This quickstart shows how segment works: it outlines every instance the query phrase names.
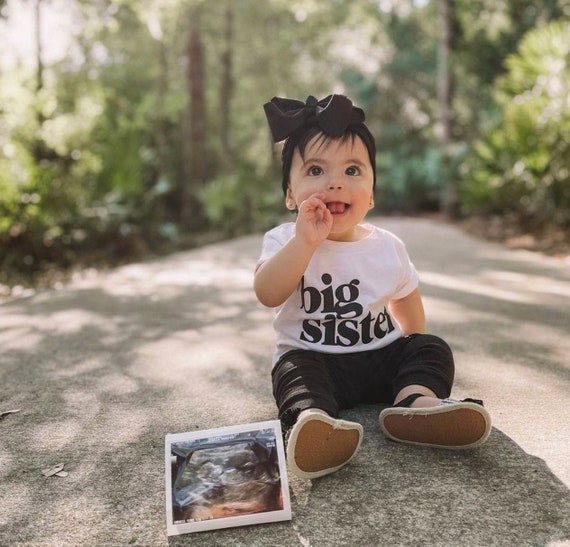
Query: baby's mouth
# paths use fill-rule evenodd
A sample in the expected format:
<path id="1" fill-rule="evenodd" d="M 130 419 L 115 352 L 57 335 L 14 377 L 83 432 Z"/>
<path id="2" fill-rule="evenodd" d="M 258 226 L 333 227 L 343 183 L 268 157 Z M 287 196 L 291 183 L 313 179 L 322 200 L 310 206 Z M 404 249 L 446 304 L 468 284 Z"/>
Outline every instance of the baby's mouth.
<path id="1" fill-rule="evenodd" d="M 337 215 L 345 213 L 346 211 L 350 206 L 349 204 L 343 202 L 339 202 L 335 201 L 336 202 L 330 202 L 326 203 L 326 205 L 329 210 L 333 215 Z"/>

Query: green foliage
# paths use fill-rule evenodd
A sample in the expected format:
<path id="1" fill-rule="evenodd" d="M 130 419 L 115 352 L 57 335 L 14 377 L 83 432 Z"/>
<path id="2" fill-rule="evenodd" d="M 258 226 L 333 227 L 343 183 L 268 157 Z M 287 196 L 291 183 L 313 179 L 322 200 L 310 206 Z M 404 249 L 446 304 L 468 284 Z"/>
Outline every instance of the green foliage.
<path id="1" fill-rule="evenodd" d="M 118 255 L 125 252 L 124 240 L 138 238 L 155 250 L 194 240 L 195 232 L 211 231 L 226 236 L 265 228 L 279 219 L 284 210 L 276 166 L 262 104 L 276 94 L 297 98 L 343 91 L 366 109 L 367 121 L 378 143 L 378 185 L 376 202 L 378 210 L 412 212 L 438 207 L 442 181 L 464 176 L 461 195 L 464 211 L 516 212 L 564 223 L 568 209 L 568 112 L 563 99 L 568 92 L 565 26 L 556 27 L 520 44 L 520 39 L 529 29 L 569 15 L 568 0 L 455 2 L 451 63 L 456 77 L 452 157 L 442 157 L 438 147 L 438 105 L 436 91 L 439 2 L 352 0 L 319 1 L 311 0 L 140 0 L 67 0 L 78 23 L 66 57 L 54 63 L 44 56 L 40 83 L 35 60 L 4 65 L 5 56 L 0 56 L 0 266 L 32 272 L 46 264 L 71 265 L 83 253 Z M 204 56 L 205 85 L 203 146 L 206 174 L 197 181 L 189 161 L 189 115 L 188 40 L 190 27 L 199 30 Z M 0 39 L 16 4 L 0 1 Z M 466 148 L 474 151 L 458 172 Z M 41 2 L 41 9 L 53 9 L 57 3 Z M 485 138 L 470 146 L 485 128 Z"/>
<path id="2" fill-rule="evenodd" d="M 458 147 L 448 159 L 443 158 L 441 152 L 437 146 L 427 144 L 423 150 L 415 150 L 408 146 L 403 145 L 396 150 L 380 153 L 377 159 L 377 171 L 376 210 L 389 213 L 397 212 L 409 214 L 430 211 L 435 211 L 439 210 L 440 196 L 442 190 L 440 181 L 448 177 L 457 177 L 458 166 L 464 158 L 465 152 L 464 148 Z"/>
<path id="3" fill-rule="evenodd" d="M 163 241 L 160 232 L 165 194 L 152 191 L 156 181 L 171 177 L 177 166 L 161 169 L 155 140 L 159 123 L 166 142 L 162 146 L 168 150 L 169 131 L 179 139 L 169 119 L 179 116 L 180 110 L 167 112 L 166 104 L 157 121 L 156 94 L 157 64 L 147 62 L 156 51 L 156 44 L 151 40 L 146 26 L 128 5 L 85 4 L 86 32 L 78 38 L 83 61 L 78 65 L 76 56 L 70 56 L 55 64 L 44 67 L 42 88 L 34 93 L 35 81 L 16 70 L 0 81 L 0 96 L 5 104 L 0 121 L 0 150 L 0 263 L 6 268 L 31 273 L 54 264 L 67 267 L 85 254 L 113 254 L 126 235 L 141 234 Z"/>
<path id="4" fill-rule="evenodd" d="M 475 147 L 474 152 L 463 167 L 466 178 L 461 190 L 461 199 L 466 211 L 490 214 L 513 213 L 523 220 L 537 224 L 553 223 L 570 227 L 570 105 L 567 100 L 570 95 L 570 23 L 556 22 L 528 33 L 520 45 L 519 53 L 506 59 L 507 73 L 497 82 L 497 103 L 501 106 L 502 122 L 491 128 Z"/>
<path id="5" fill-rule="evenodd" d="M 241 162 L 232 171 L 215 179 L 200 191 L 199 198 L 205 211 L 212 228 L 226 236 L 234 236 L 255 230 L 267 228 L 278 222 L 284 211 L 284 201 L 280 184 L 276 176 L 273 180 L 268 177 L 257 174 L 255 165 Z"/>

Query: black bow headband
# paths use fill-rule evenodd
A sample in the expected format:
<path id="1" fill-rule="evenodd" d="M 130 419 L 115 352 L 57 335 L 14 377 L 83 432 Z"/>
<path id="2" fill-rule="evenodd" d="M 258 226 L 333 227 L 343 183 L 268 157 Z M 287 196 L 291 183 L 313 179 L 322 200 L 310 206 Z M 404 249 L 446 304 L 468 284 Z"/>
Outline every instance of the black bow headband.
<path id="1" fill-rule="evenodd" d="M 363 123 L 365 119 L 363 110 L 354 106 L 350 99 L 342 95 L 331 95 L 319 101 L 313 96 L 308 97 L 306 103 L 298 100 L 275 97 L 263 106 L 265 111 L 274 142 L 279 142 L 291 136 L 298 129 L 314 123 L 327 135 L 334 138 L 341 137 L 350 125 Z"/>

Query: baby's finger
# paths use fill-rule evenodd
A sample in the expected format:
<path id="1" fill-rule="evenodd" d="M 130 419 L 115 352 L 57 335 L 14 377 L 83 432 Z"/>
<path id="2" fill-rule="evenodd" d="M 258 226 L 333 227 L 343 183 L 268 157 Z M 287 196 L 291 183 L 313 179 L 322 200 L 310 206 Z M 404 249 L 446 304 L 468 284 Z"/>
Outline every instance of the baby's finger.
<path id="1" fill-rule="evenodd" d="M 308 198 L 301 203 L 301 208 L 304 207 L 306 211 L 310 210 L 321 209 L 326 209 L 326 205 L 324 203 L 322 199 L 325 196 L 321 194 L 313 194 Z"/>

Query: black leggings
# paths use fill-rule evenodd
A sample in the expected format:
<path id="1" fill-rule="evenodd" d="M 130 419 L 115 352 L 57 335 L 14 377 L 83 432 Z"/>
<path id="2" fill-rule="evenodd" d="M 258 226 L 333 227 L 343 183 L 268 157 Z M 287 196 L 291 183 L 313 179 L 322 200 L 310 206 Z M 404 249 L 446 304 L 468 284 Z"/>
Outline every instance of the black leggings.
<path id="1" fill-rule="evenodd" d="M 275 365 L 272 372 L 273 393 L 279 410 L 279 417 L 285 430 L 295 423 L 300 411 L 310 408 L 322 409 L 336 419 L 340 410 L 354 407 L 359 404 L 370 404 L 377 403 L 392 404 L 396 395 L 405 387 L 411 385 L 421 385 L 430 389 L 441 399 L 450 395 L 454 377 L 454 362 L 452 353 L 446 342 L 436 336 L 424 334 L 415 334 L 397 340 L 385 348 L 355 353 L 339 354 L 328 354 L 306 350 L 293 350 L 286 353 Z"/>

